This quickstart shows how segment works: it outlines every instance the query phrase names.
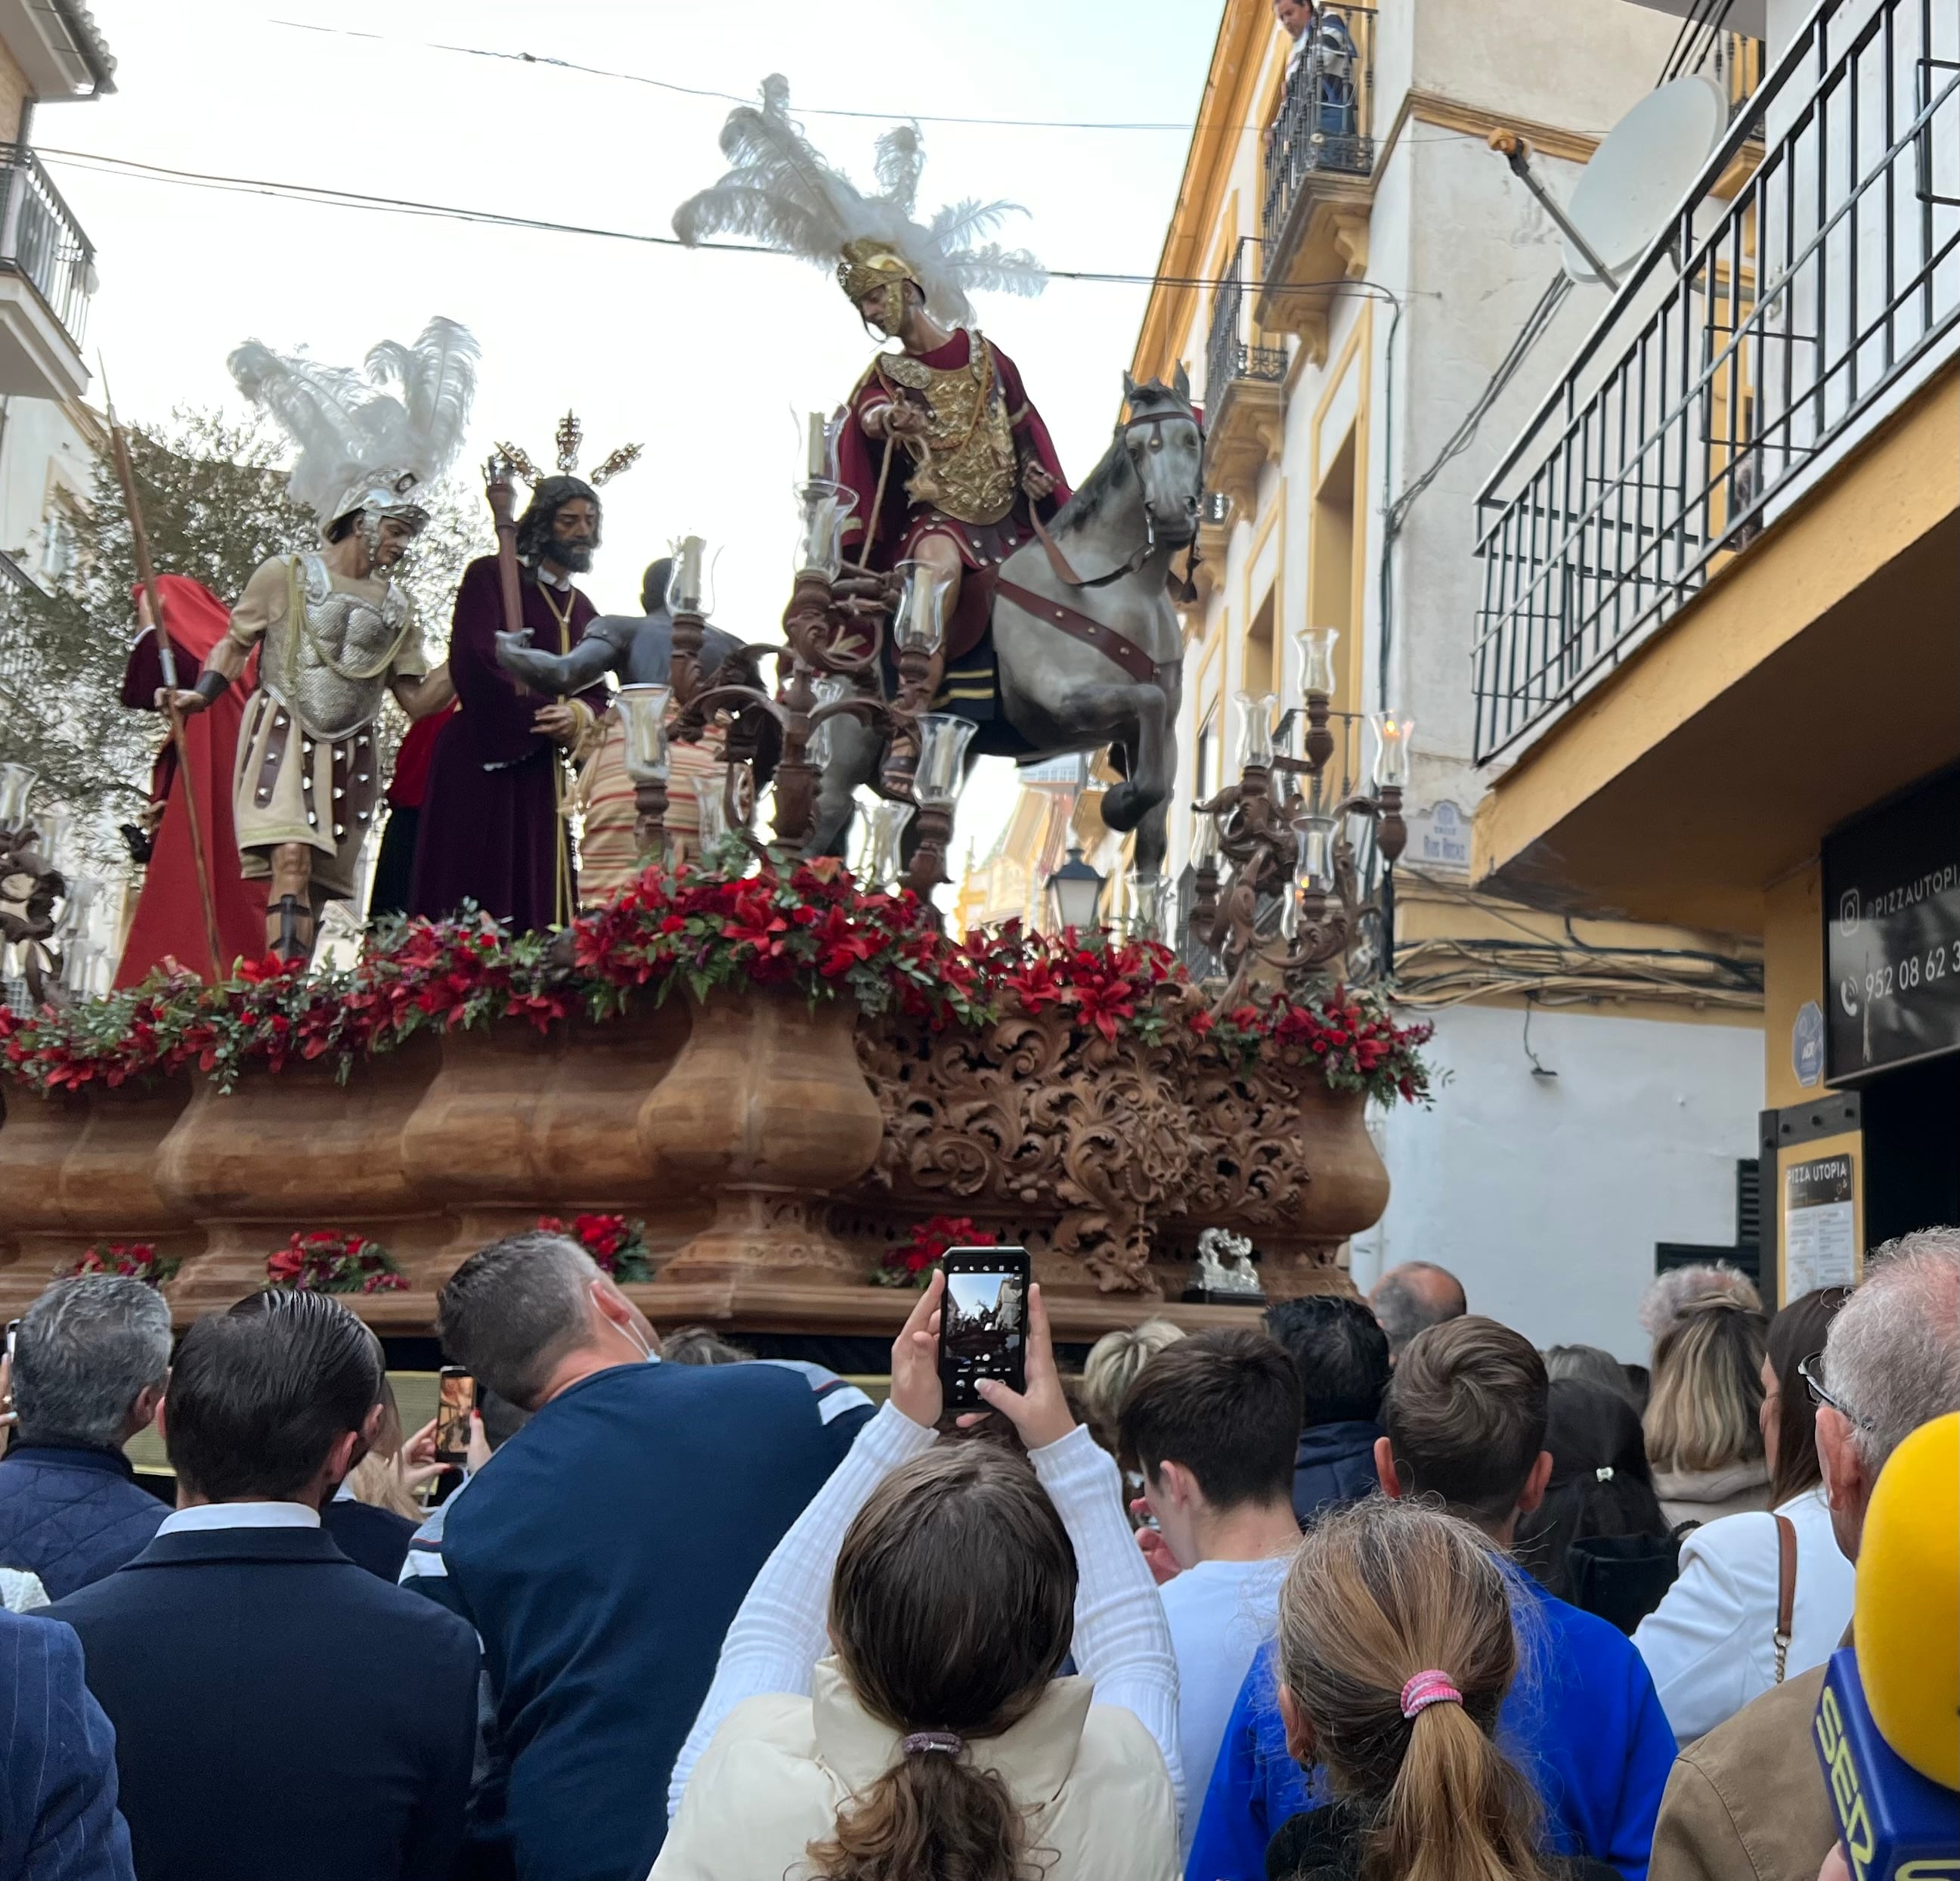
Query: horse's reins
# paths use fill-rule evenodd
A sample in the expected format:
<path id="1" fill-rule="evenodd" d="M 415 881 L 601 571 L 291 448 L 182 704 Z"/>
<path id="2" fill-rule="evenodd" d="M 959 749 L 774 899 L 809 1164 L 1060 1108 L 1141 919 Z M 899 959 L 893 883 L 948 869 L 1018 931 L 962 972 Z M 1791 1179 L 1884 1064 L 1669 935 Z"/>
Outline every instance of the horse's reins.
<path id="1" fill-rule="evenodd" d="M 1064 585 L 1074 589 L 1099 589 L 1125 578 L 1140 570 L 1155 549 L 1154 513 L 1147 497 L 1142 501 L 1146 530 L 1144 542 L 1127 561 L 1101 575 L 1085 578 L 1077 575 L 1064 552 L 1048 531 L 1031 503 L 1029 514 L 1036 536 L 1042 544 L 1054 574 Z M 1192 412 L 1166 412 L 1128 420 L 1121 429 L 1126 450 L 1131 431 L 1147 427 L 1154 428 L 1166 422 L 1188 419 L 1199 424 L 1201 439 L 1203 426 Z M 1195 536 L 1184 583 L 1188 590 L 1198 556 Z"/>

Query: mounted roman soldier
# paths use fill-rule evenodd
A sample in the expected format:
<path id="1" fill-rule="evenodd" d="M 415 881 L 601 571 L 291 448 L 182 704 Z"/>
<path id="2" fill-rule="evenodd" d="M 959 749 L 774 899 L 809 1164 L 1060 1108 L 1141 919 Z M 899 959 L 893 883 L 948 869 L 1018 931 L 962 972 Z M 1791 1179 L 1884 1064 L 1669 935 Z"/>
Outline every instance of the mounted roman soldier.
<path id="1" fill-rule="evenodd" d="M 879 138 L 875 167 L 884 193 L 867 197 L 817 153 L 787 113 L 788 83 L 777 76 L 764 82 L 762 104 L 731 112 L 721 142 L 735 165 L 718 184 L 685 202 L 673 218 L 676 231 L 686 242 L 733 228 L 829 268 L 870 331 L 899 345 L 875 356 L 833 425 L 837 478 L 857 498 L 842 538 L 846 555 L 871 571 L 915 559 L 934 571 L 947 627 L 943 658 L 966 654 L 985 632 L 998 566 L 1070 497 L 1053 444 L 1013 361 L 972 325 L 970 288 L 1038 292 L 1046 276 L 1030 255 L 975 243 L 1012 209 L 1004 202 L 941 212 L 928 227 L 912 219 L 923 158 L 915 126 L 899 126 Z"/>

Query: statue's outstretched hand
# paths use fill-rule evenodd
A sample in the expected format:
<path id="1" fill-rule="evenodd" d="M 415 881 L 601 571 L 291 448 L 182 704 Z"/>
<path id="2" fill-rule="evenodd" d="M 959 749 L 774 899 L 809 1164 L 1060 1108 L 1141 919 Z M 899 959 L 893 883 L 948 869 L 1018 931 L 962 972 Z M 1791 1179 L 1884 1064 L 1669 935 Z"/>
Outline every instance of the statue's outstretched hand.
<path id="1" fill-rule="evenodd" d="M 515 657 L 532 651 L 533 633 L 527 629 L 514 633 L 501 631 L 495 634 L 497 659 L 500 664 L 513 670 L 522 670 L 521 662 Z"/>
<path id="2" fill-rule="evenodd" d="M 1037 501 L 1045 499 L 1052 493 L 1055 487 L 1055 478 L 1037 460 L 1030 457 L 1023 466 L 1021 474 L 1022 489 L 1030 498 Z"/>

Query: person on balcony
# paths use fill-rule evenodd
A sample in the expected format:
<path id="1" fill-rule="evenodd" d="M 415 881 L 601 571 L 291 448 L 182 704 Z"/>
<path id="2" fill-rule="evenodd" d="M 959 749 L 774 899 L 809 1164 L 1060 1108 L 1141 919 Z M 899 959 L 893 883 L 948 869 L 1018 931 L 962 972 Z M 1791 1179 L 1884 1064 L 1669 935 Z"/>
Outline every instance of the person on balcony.
<path id="1" fill-rule="evenodd" d="M 1332 8 L 1311 5 L 1311 0 L 1274 0 L 1274 18 L 1293 40 L 1287 61 L 1285 91 L 1288 105 L 1305 99 L 1306 129 L 1323 137 L 1352 138 L 1357 131 L 1358 52 L 1345 19 Z"/>

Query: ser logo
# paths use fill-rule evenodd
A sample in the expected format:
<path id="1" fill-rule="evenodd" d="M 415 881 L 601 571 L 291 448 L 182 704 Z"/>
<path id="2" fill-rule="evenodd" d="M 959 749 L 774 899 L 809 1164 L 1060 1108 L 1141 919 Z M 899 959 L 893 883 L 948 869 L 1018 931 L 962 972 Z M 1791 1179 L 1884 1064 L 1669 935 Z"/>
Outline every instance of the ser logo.
<path id="1" fill-rule="evenodd" d="M 1815 1733 L 1829 1774 L 1831 1796 L 1853 1881 L 1863 1881 L 1876 1850 L 1875 1828 L 1863 1790 L 1836 1693 L 1827 1685 L 1822 1694 L 1814 1721 Z"/>
<path id="2" fill-rule="evenodd" d="M 1838 917 L 1838 926 L 1841 935 L 1848 938 L 1855 933 L 1860 919 L 1860 901 L 1858 891 L 1853 887 L 1844 891 L 1840 899 Z"/>

